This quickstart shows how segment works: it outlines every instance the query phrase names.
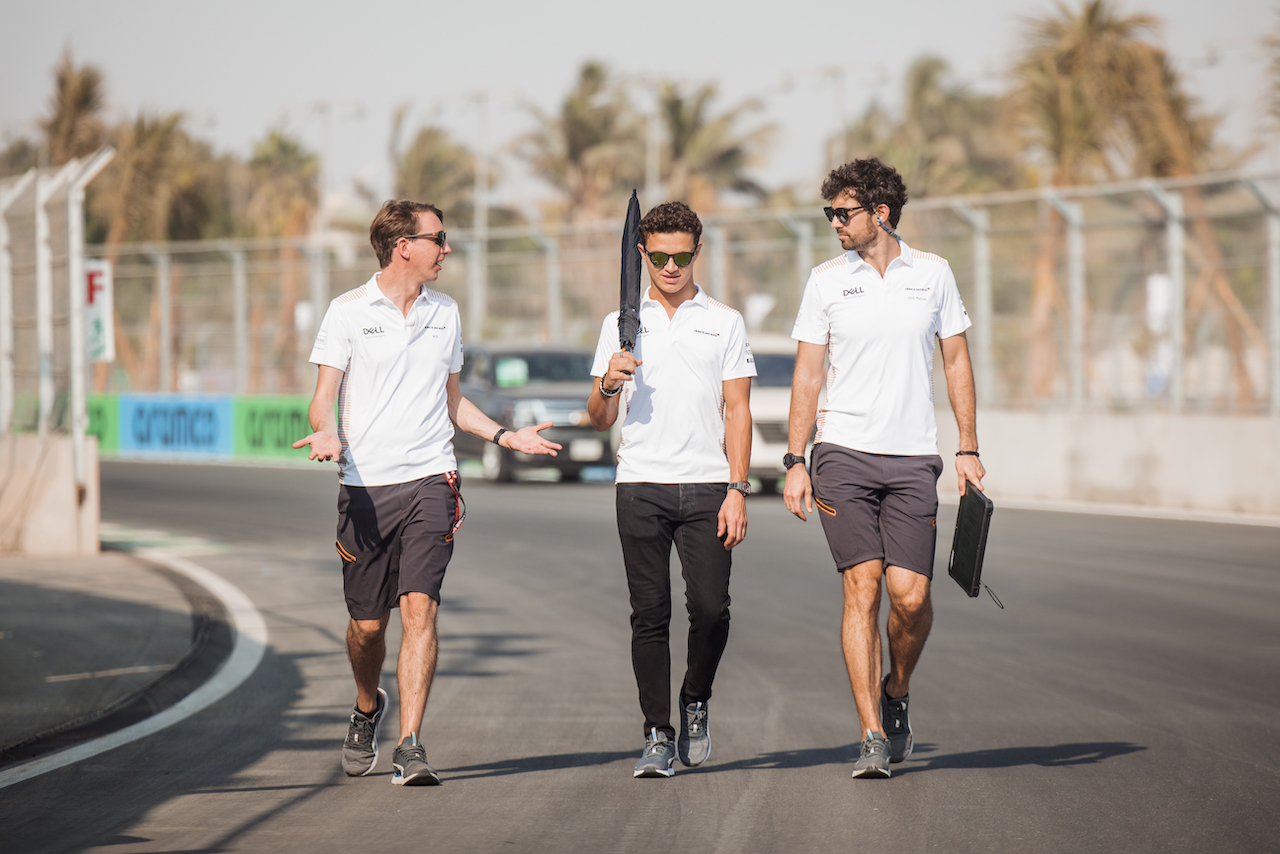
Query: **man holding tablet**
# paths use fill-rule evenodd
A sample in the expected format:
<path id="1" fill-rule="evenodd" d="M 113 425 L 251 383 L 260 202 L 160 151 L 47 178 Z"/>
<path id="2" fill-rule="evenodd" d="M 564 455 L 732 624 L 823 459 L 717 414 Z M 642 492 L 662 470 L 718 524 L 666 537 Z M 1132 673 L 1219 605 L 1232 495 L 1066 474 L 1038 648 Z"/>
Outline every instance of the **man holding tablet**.
<path id="1" fill-rule="evenodd" d="M 845 252 L 812 270 L 791 336 L 799 341 L 792 390 L 784 498 L 787 508 L 802 520 L 817 507 L 843 586 L 842 648 L 860 721 L 861 749 L 853 777 L 890 777 L 890 763 L 903 761 L 912 751 L 913 739 L 907 712 L 909 681 L 933 623 L 930 590 L 936 540 L 937 482 L 944 465 L 938 455 L 932 384 L 935 339 L 939 340 L 949 396 L 960 432 L 956 469 L 962 495 L 967 479 L 980 489 L 984 470 L 978 457 L 974 386 L 965 333 L 970 323 L 946 260 L 908 247 L 894 232 L 908 193 L 897 171 L 873 157 L 834 168 L 822 186 L 827 216 Z M 881 678 L 882 654 L 878 622 L 882 578 L 890 600 L 888 624 L 889 672 Z M 811 480 L 802 456 L 814 422 L 826 358 L 827 407 L 818 413 Z"/>

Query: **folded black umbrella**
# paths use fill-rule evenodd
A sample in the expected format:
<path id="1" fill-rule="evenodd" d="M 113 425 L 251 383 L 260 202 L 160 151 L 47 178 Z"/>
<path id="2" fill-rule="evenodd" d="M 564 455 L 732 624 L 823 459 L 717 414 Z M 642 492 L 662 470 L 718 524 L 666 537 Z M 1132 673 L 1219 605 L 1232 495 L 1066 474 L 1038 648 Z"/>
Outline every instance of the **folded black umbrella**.
<path id="1" fill-rule="evenodd" d="M 619 316 L 618 320 L 620 349 L 633 352 L 639 329 L 639 318 L 638 314 L 640 299 L 641 265 L 639 224 L 641 216 L 637 195 L 634 189 L 628 204 L 621 244 L 621 272 Z"/>

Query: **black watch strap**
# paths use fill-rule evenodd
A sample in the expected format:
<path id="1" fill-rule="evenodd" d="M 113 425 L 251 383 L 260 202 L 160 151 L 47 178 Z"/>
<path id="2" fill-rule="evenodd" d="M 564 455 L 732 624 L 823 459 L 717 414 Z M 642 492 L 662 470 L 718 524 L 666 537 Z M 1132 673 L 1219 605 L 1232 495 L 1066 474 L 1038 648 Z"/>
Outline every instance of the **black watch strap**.
<path id="1" fill-rule="evenodd" d="M 805 457 L 802 455 L 795 455 L 790 453 L 786 453 L 783 458 L 784 468 L 789 471 L 793 466 L 798 464 L 802 466 L 805 465 Z"/>

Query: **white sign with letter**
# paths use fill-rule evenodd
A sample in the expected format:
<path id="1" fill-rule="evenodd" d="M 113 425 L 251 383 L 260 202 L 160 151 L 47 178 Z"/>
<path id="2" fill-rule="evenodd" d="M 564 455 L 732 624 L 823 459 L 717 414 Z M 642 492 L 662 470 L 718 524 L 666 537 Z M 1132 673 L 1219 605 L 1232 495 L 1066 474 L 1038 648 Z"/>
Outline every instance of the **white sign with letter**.
<path id="1" fill-rule="evenodd" d="M 112 268 L 110 261 L 99 259 L 85 259 L 86 281 L 85 320 L 87 355 L 90 362 L 111 362 L 115 360 Z"/>

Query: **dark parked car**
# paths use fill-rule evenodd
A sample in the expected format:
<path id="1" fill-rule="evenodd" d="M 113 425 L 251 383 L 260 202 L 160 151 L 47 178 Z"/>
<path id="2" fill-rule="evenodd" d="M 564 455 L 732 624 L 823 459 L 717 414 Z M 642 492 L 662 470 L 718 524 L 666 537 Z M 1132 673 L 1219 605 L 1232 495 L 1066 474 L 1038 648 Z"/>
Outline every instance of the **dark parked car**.
<path id="1" fill-rule="evenodd" d="M 460 379 L 463 395 L 491 418 L 512 430 L 549 421 L 554 424 L 541 435 L 563 446 L 556 457 L 526 455 L 507 450 L 459 430 L 453 439 L 458 457 L 482 460 L 486 480 L 510 481 L 518 467 L 556 467 L 566 481 L 580 479 L 583 467 L 614 465 L 611 434 L 592 429 L 586 406 L 594 382 L 590 374 L 592 353 L 578 348 L 531 345 L 489 345 L 466 348 Z"/>

